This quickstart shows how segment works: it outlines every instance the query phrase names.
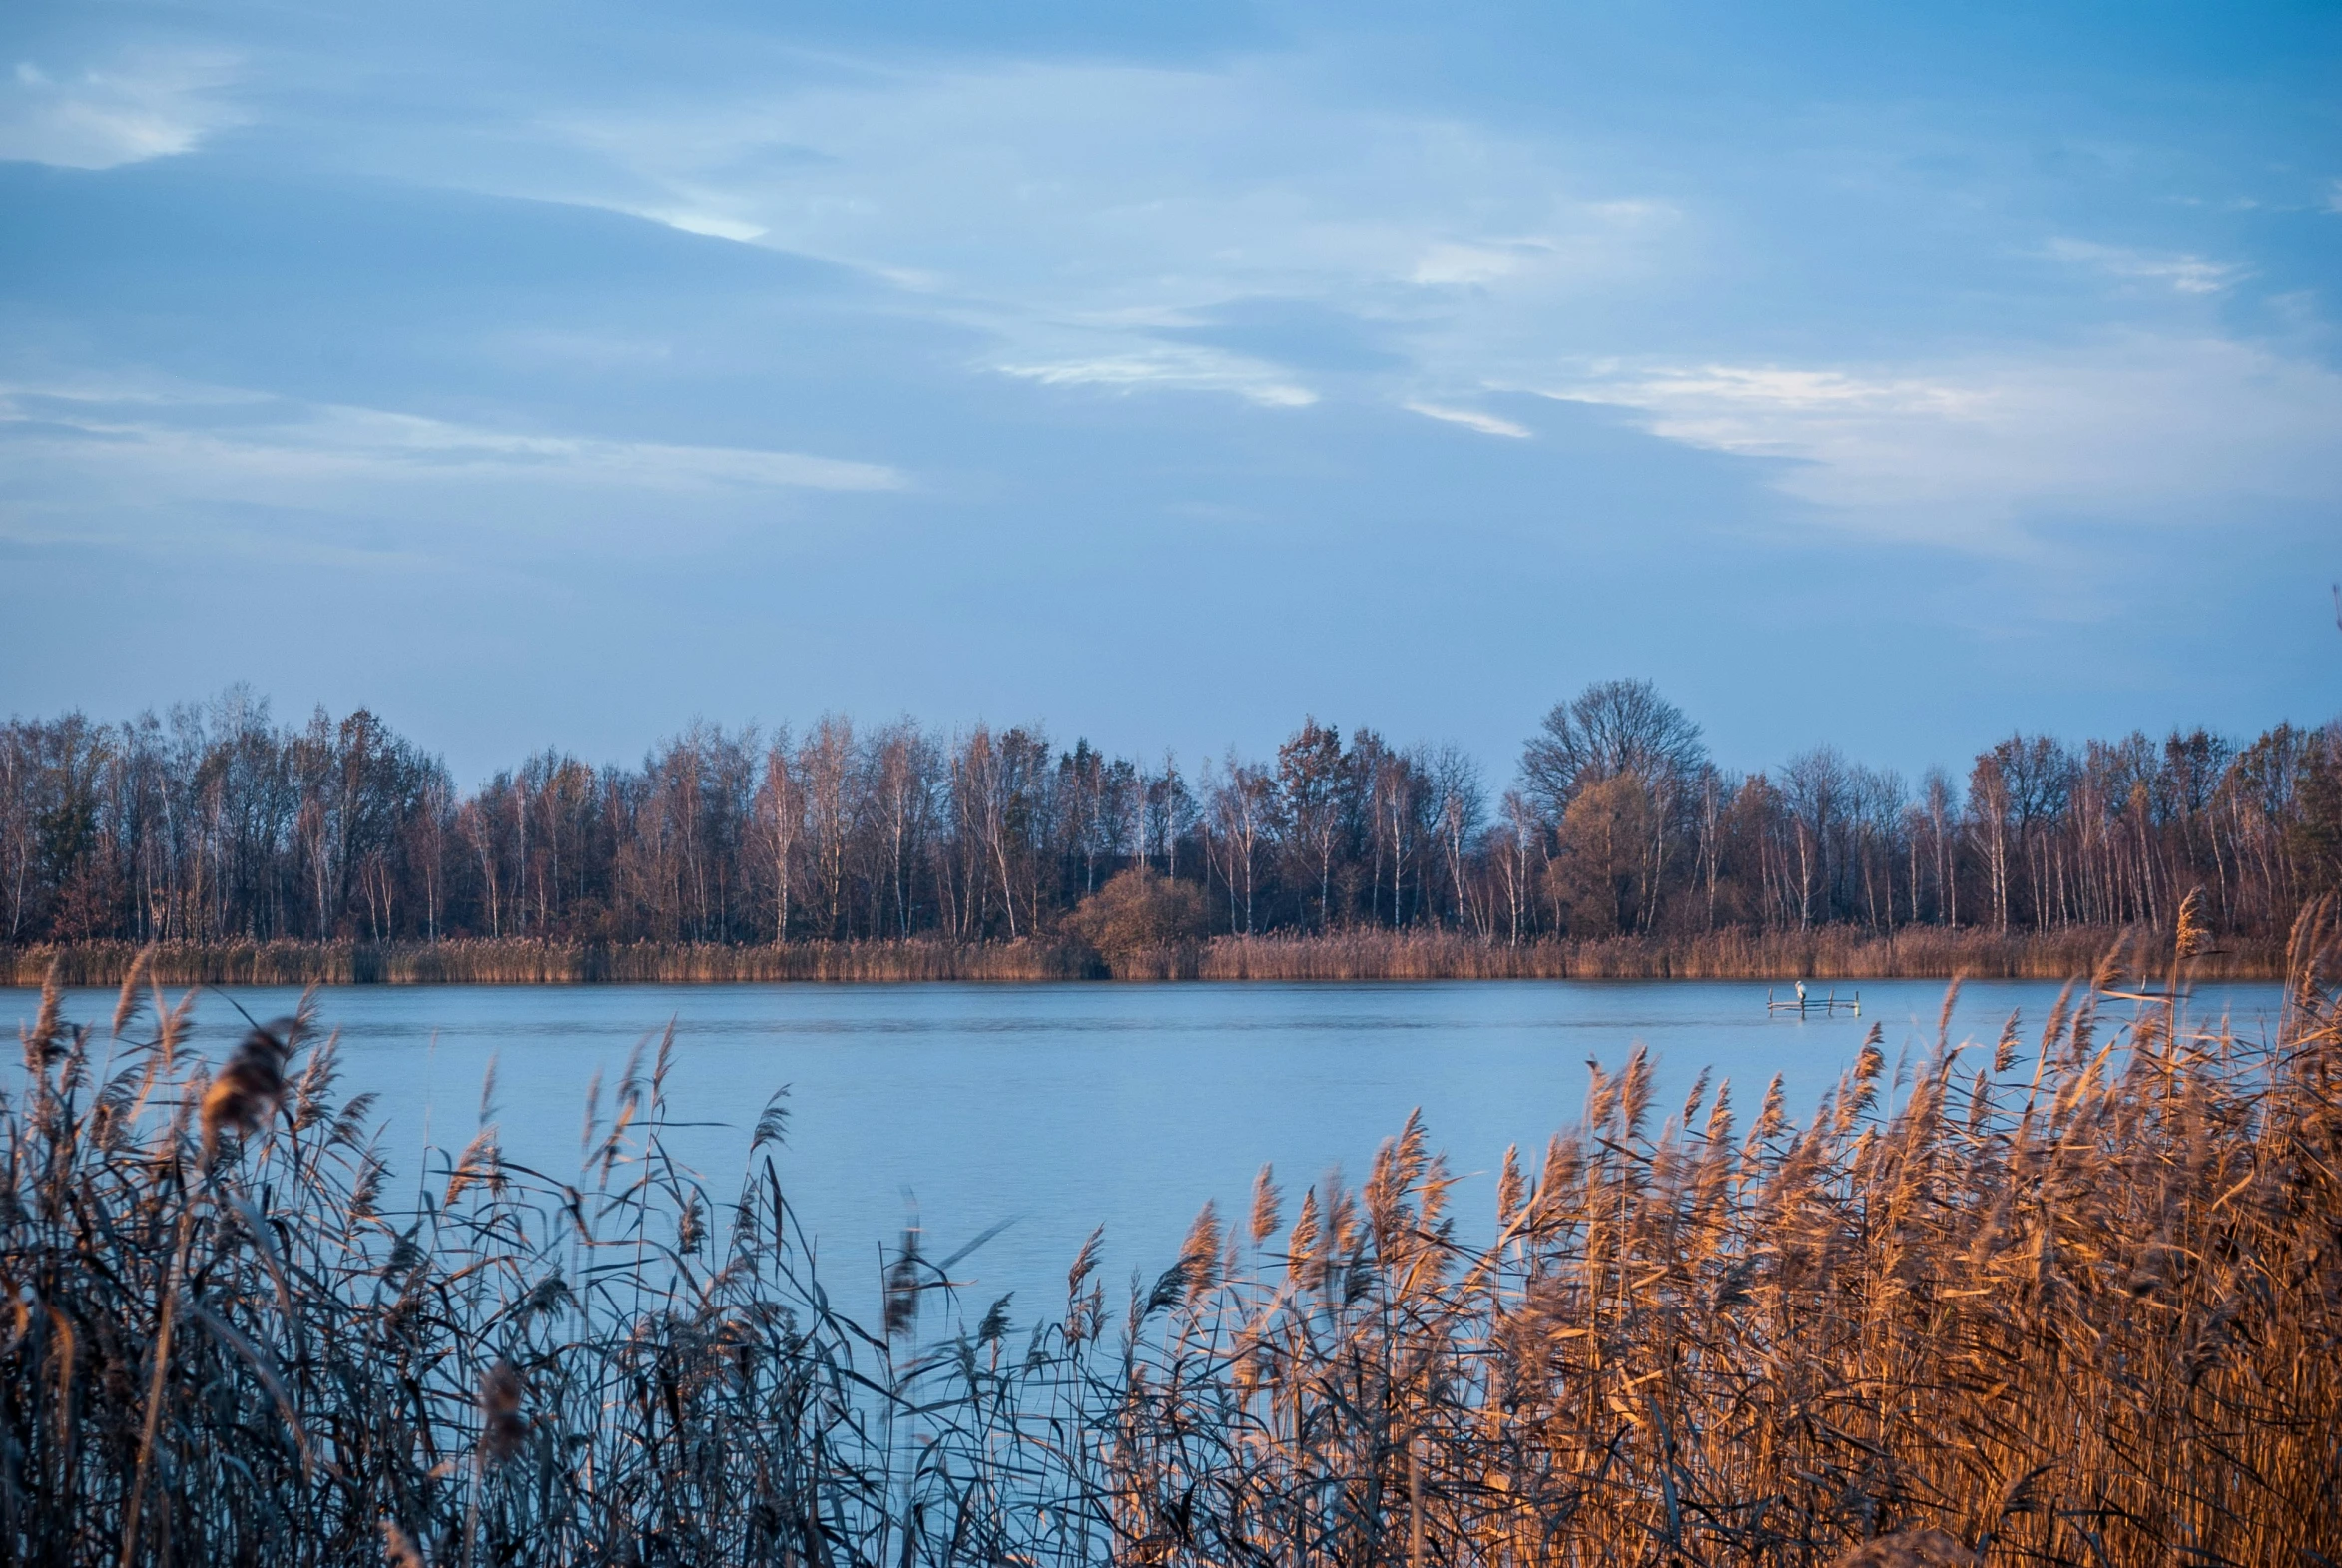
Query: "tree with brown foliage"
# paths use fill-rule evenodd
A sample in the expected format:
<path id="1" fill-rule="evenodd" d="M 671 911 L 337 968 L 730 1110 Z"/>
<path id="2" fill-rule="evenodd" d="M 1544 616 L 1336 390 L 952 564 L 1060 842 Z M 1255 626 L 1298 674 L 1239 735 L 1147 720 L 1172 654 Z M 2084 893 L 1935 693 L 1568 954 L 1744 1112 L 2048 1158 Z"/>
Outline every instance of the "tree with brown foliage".
<path id="1" fill-rule="evenodd" d="M 1065 920 L 1065 929 L 1097 952 L 1115 978 L 1153 977 L 1193 970 L 1194 951 L 1209 933 L 1208 907 L 1196 885 L 1165 877 L 1140 864 L 1117 874 L 1101 889 L 1084 899 Z"/>

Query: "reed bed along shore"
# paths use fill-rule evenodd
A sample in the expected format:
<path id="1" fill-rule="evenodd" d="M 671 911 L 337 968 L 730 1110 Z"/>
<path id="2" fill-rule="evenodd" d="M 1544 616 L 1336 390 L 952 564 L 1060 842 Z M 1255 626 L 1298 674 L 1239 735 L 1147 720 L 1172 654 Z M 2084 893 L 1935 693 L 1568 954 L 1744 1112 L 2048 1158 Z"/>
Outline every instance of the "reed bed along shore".
<path id="1" fill-rule="evenodd" d="M 167 984 L 442 984 L 447 983 L 1047 981 L 1084 979 L 1357 980 L 1659 978 L 1746 979 L 2019 978 L 2058 980 L 2089 969 L 2117 942 L 2131 942 L 2142 957 L 2169 954 L 2172 935 L 2078 926 L 2039 933 L 1912 927 L 1887 935 L 1839 925 L 1805 932 L 1729 930 L 1691 935 L 1507 944 L 1445 931 L 1356 930 L 1305 936 L 1229 936 L 1103 958 L 1079 940 L 1044 939 L 958 944 L 926 940 L 749 945 L 702 943 L 587 944 L 513 939 L 385 943 L 287 941 L 137 946 L 112 942 L 0 949 L 0 983 L 37 986 L 55 971 L 71 986 L 115 986 L 146 953 L 150 976 Z M 2272 938 L 2230 937 L 2195 958 L 2199 978 L 2276 979 L 2285 975 L 2285 944 Z"/>
<path id="2" fill-rule="evenodd" d="M 1875 1041 L 1811 1118 L 1795 1120 L 1779 1091 L 1701 1082 L 1679 1107 L 1655 1105 L 1647 1060 L 1592 1079 L 1583 1119 L 1529 1160 L 1504 1151 L 1490 1213 L 1457 1214 L 1450 1170 L 1412 1118 L 1360 1182 L 1285 1193 L 1265 1168 L 1243 1215 L 1203 1209 L 1176 1260 L 1110 1301 L 1084 1248 L 1060 1304 L 961 1303 L 949 1282 L 961 1256 L 910 1233 L 887 1261 L 879 1319 L 856 1322 L 825 1290 L 789 1214 L 785 1101 L 760 1119 L 746 1171 L 721 1193 L 667 1157 L 661 1142 L 671 1037 L 637 1055 L 610 1097 L 588 1095 L 579 1172 L 557 1177 L 503 1161 L 492 1124 L 416 1172 L 392 1171 L 371 1139 L 366 1098 L 337 1095 L 333 1043 L 308 1014 L 256 1028 L 223 1063 L 186 1049 L 189 1007 L 130 975 L 110 1019 L 70 1021 L 51 986 L 0 1121 L 0 1556 L 22 1563 L 1085 1565 L 2104 1564 L 2327 1564 L 2342 1548 L 2342 1012 L 2312 961 L 2332 933 L 2305 924 L 2278 1033 L 2246 1039 L 2191 1020 L 2179 963 L 2141 985 L 2108 960 L 2040 1022 L 1890 1069 Z"/>
<path id="3" fill-rule="evenodd" d="M 494 984 L 807 982 L 1031 981 L 1089 978 L 1097 969 L 1095 956 L 1077 944 L 1025 940 L 961 945 L 923 940 L 750 945 L 707 943 L 586 944 L 518 939 L 461 939 L 435 943 L 272 942 L 204 944 L 164 943 L 145 950 L 126 943 L 90 943 L 57 948 L 0 949 L 0 972 L 20 985 L 41 984 L 53 970 L 69 985 L 115 986 L 143 959 L 150 977 L 167 984 Z"/>
<path id="4" fill-rule="evenodd" d="M 2030 934 L 1915 926 L 1887 936 L 1843 925 L 1804 932 L 1729 930 L 1670 938 L 1632 937 L 1506 945 L 1444 932 L 1389 932 L 1369 930 L 1303 938 L 1219 938 L 1197 952 L 1194 974 L 1208 979 L 1688 978 L 1714 979 L 2019 978 L 2059 980 L 2089 971 L 2115 944 L 2129 942 L 2145 962 L 2170 952 L 2172 936 L 2083 926 Z M 2284 943 L 2237 938 L 2197 957 L 2199 978 L 2279 978 L 2286 972 Z"/>

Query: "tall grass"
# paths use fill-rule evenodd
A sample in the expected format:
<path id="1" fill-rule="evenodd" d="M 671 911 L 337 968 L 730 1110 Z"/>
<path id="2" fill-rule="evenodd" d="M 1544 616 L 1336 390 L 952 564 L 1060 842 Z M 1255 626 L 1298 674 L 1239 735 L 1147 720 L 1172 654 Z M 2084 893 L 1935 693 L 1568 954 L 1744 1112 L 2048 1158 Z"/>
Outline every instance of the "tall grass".
<path id="1" fill-rule="evenodd" d="M 0 950 L 0 980 L 37 985 L 56 973 L 67 986 L 119 985 L 135 964 L 165 984 L 551 984 L 617 982 L 940 981 L 1033 981 L 1087 978 L 1095 967 L 1094 955 L 1078 944 L 1028 940 L 957 944 L 934 940 L 804 942 L 787 944 L 657 943 L 594 944 L 536 940 L 467 938 L 437 942 L 332 942 L 167 943 L 148 948 L 109 942 Z"/>
<path id="2" fill-rule="evenodd" d="M 792 1227 L 773 1153 L 785 1122 L 777 1101 L 756 1129 L 754 1173 L 721 1207 L 659 1144 L 672 1039 L 630 1064 L 607 1108 L 588 1105 L 580 1175 L 562 1180 L 502 1160 L 492 1130 L 403 1180 L 371 1142 L 367 1096 L 336 1098 L 334 1040 L 313 1043 L 308 1013 L 256 1029 L 237 1059 L 292 1056 L 279 1085 L 241 1086 L 186 1056 L 187 999 L 137 1033 L 141 992 L 126 984 L 111 1032 L 68 1026 L 53 986 L 25 1042 L 27 1082 L 0 1115 L 0 1284 L 10 1307 L 0 1408 L 0 1557 L 27 1563 L 674 1562 L 801 1563 L 996 1560 L 1034 1516 L 1005 1512 L 995 1492 L 1018 1468 L 999 1428 L 1015 1407 L 996 1396 L 1002 1324 L 918 1351 L 903 1334 L 869 1333 L 832 1308 Z M 912 1300 L 943 1279 L 906 1248 L 893 1289 Z"/>
<path id="3" fill-rule="evenodd" d="M 1448 930 L 1363 928 L 1308 935 L 1227 936 L 1117 952 L 1108 960 L 1073 936 L 968 944 L 922 939 L 788 944 L 644 943 L 604 945 L 514 938 L 385 943 L 285 941 L 138 946 L 107 942 L 0 950 L 0 983 L 41 984 L 51 973 L 76 986 L 115 986 L 142 960 L 150 977 L 169 984 L 358 984 L 864 981 L 1047 981 L 1076 979 L 1371 980 L 1619 978 L 2062 978 L 2088 969 L 2118 940 L 2168 955 L 2173 936 L 2080 926 L 2038 932 L 1908 927 L 1886 936 L 1849 925 L 1800 932 L 1735 929 L 1678 936 L 1634 936 L 1505 944 Z M 2281 978 L 2287 971 L 2284 943 L 2232 935 L 2195 959 L 2200 978 Z"/>
<path id="4" fill-rule="evenodd" d="M 1248 1214 L 1230 1225 L 1207 1205 L 1177 1258 L 1112 1312 L 1085 1248 L 1054 1320 L 1012 1332 L 1001 1307 L 961 1310 L 942 1259 L 906 1235 L 886 1271 L 882 1320 L 861 1325 L 836 1308 L 795 1230 L 785 1197 L 782 1102 L 767 1108 L 737 1193 L 721 1203 L 661 1145 L 671 1038 L 637 1055 L 607 1103 L 590 1096 L 574 1177 L 503 1160 L 491 1129 L 418 1174 L 390 1171 L 308 1015 L 258 1028 L 218 1072 L 185 1050 L 189 1001 L 169 1005 L 133 974 L 109 1025 L 69 1024 L 53 985 L 27 1037 L 23 1089 L 0 1110 L 0 1540 L 10 1561 L 50 1563 L 1488 1564 L 1945 1562 L 2323 1563 L 2342 1550 L 2342 1013 L 2312 964 L 2330 932 L 2305 923 L 2278 1033 L 2248 1040 L 2188 1019 L 2177 960 L 2143 992 L 2108 964 L 2072 988 L 2036 1035 L 1936 1045 L 1903 1077 L 1873 1042 L 1809 1123 L 1790 1121 L 1776 1080 L 1743 1126 L 1726 1085 L 1657 1107 L 1647 1059 L 1593 1079 L 1584 1118 L 1527 1166 L 1505 1152 L 1494 1214 L 1458 1217 L 1450 1171 L 1412 1118 L 1355 1189 L 1335 1177 L 1292 1199 L 1264 1172 Z"/>
<path id="5" fill-rule="evenodd" d="M 1887 936 L 1849 925 L 1800 932 L 1732 929 L 1674 937 L 1638 936 L 1501 944 L 1448 931 L 1363 929 L 1308 936 L 1221 937 L 1193 952 L 1183 967 L 1169 954 L 1145 976 L 1243 980 L 1602 978 L 2006 978 L 2060 979 L 2088 971 L 2117 943 L 2141 957 L 2170 955 L 2173 935 L 2080 926 L 2034 933 L 1910 926 Z M 2219 951 L 2198 954 L 2194 971 L 2203 978 L 2278 978 L 2286 973 L 2283 944 L 2230 936 Z"/>
<path id="6" fill-rule="evenodd" d="M 1997 1561 L 2310 1563 L 2342 1557 L 2342 1022 L 2308 974 L 2305 957 L 2279 1037 L 2263 1043 L 2190 1027 L 2166 1002 L 2108 1034 L 2099 1009 L 2114 972 L 2067 993 L 2035 1041 L 2010 1032 L 1981 1050 L 1941 1038 L 1890 1113 L 1878 1036 L 1810 1125 L 1788 1123 L 1776 1079 L 1742 1135 L 1725 1087 L 1655 1109 L 1647 1060 L 1594 1080 L 1583 1125 L 1553 1140 L 1532 1177 L 1506 1152 L 1493 1248 L 1457 1248 L 1445 1169 L 1412 1123 L 1359 1190 L 1312 1193 L 1268 1269 L 1221 1285 L 1123 1398 L 1135 1482 L 1149 1532 L 1179 1538 L 1182 1518 L 1208 1522 L 1207 1559 L 1508 1562 L 1827 1561 L 1859 1539 L 1903 1532 L 1903 1560 L 1980 1551 Z"/>

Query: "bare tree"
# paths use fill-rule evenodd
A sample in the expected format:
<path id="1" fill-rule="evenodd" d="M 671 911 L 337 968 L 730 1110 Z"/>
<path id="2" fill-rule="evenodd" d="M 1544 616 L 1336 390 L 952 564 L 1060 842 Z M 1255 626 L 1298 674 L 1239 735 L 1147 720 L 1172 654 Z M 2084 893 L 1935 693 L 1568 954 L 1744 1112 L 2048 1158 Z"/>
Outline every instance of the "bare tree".
<path id="1" fill-rule="evenodd" d="M 1320 890 L 1318 926 L 1322 931 L 1331 925 L 1330 895 L 1333 865 L 1343 829 L 1352 769 L 1343 751 L 1338 729 L 1319 725 L 1313 717 L 1306 717 L 1304 726 L 1281 746 L 1278 756 L 1278 825 L 1294 854 L 1314 865 Z"/>
<path id="2" fill-rule="evenodd" d="M 1700 728 L 1644 680 L 1616 680 L 1590 684 L 1579 696 L 1550 710 L 1524 749 L 1520 767 L 1525 789 L 1557 821 L 1576 791 L 1585 785 L 1629 772 L 1647 779 L 1693 780 L 1708 763 Z"/>
<path id="3" fill-rule="evenodd" d="M 790 731 L 785 726 L 772 736 L 755 804 L 761 855 L 771 877 L 774 900 L 774 942 L 783 944 L 788 940 L 799 859 L 806 828 L 806 795 L 797 774 Z"/>
<path id="4" fill-rule="evenodd" d="M 912 903 L 912 869 L 932 822 L 937 769 L 937 747 L 911 720 L 903 719 L 878 732 L 872 740 L 876 815 L 882 835 L 887 884 L 892 908 L 892 931 L 898 937 L 909 937 L 916 923 Z"/>
<path id="5" fill-rule="evenodd" d="M 849 934 L 848 858 L 856 824 L 855 775 L 858 761 L 851 720 L 832 714 L 821 717 L 799 748 L 794 767 L 805 801 L 806 842 L 822 904 L 823 934 L 836 940 Z"/>
<path id="6" fill-rule="evenodd" d="M 1226 778 L 1221 781 L 1206 781 L 1210 809 L 1224 861 L 1223 878 L 1230 896 L 1230 928 L 1251 935 L 1256 929 L 1256 891 L 1262 849 L 1275 814 L 1276 784 L 1272 776 L 1263 768 L 1243 763 L 1231 751 L 1226 762 Z"/>
<path id="7" fill-rule="evenodd" d="M 1443 849 L 1456 926 L 1461 930 L 1469 924 L 1468 885 L 1465 873 L 1466 851 L 1477 837 L 1485 806 L 1477 764 L 1457 746 L 1445 745 L 1432 754 L 1427 771 L 1431 813 Z"/>

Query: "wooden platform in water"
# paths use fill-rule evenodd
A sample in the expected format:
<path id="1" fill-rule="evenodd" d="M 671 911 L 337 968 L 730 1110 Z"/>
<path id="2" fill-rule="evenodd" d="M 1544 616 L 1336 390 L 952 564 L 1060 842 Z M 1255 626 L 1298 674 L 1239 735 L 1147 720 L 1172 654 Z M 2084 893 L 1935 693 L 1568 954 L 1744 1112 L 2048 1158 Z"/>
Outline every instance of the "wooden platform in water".
<path id="1" fill-rule="evenodd" d="M 1825 995 L 1794 995 L 1787 1000 L 1777 999 L 1774 992 L 1768 989 L 1768 1014 L 1793 1013 L 1801 1017 L 1819 1011 L 1827 1017 L 1843 1011 L 1860 1017 L 1861 1009 L 1859 991 L 1846 998 L 1839 998 L 1833 989 Z"/>

